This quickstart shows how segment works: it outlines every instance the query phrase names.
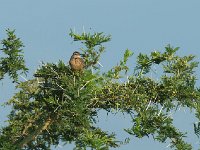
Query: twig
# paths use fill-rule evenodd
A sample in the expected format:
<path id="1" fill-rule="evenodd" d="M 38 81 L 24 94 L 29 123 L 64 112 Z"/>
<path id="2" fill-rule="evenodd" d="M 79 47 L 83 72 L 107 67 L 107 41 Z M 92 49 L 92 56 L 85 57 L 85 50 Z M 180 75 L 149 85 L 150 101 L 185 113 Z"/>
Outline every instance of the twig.
<path id="1" fill-rule="evenodd" d="M 57 86 L 61 88 L 61 89 L 65 91 L 65 89 L 60 86 L 60 85 L 56 83 Z"/>
<path id="2" fill-rule="evenodd" d="M 77 94 L 79 98 L 80 95 L 80 90 L 78 88 L 78 93 Z"/>
<path id="3" fill-rule="evenodd" d="M 164 106 L 162 106 L 158 114 L 159 117 L 161 113 Z"/>
<path id="4" fill-rule="evenodd" d="M 74 30 L 74 34 L 75 32 L 75 27 L 73 28 Z"/>
<path id="5" fill-rule="evenodd" d="M 169 144 L 165 147 L 167 148 L 171 146 L 171 144 Z"/>
<path id="6" fill-rule="evenodd" d="M 92 79 L 86 82 L 80 89 L 81 90 L 89 83 L 94 80 L 96 80 L 100 78 L 95 78 L 93 79 Z"/>
<path id="7" fill-rule="evenodd" d="M 127 82 L 129 85 L 129 76 L 127 74 Z"/>
<path id="8" fill-rule="evenodd" d="M 93 67 L 91 66 L 92 75 L 94 72 Z"/>
<path id="9" fill-rule="evenodd" d="M 59 107 L 60 107 L 62 106 L 58 106 L 54 111 L 55 113 L 57 111 Z"/>
<path id="10" fill-rule="evenodd" d="M 85 30 L 83 25 L 83 33 L 85 36 Z"/>
<path id="11" fill-rule="evenodd" d="M 151 104 L 151 100 L 150 100 L 147 106 L 146 110 L 148 110 L 148 109 Z"/>
<path id="12" fill-rule="evenodd" d="M 97 62 L 102 68 L 103 66 L 98 60 Z"/>
<path id="13" fill-rule="evenodd" d="M 73 99 L 69 96 L 65 94 L 63 95 L 68 98 L 70 100 L 71 100 Z"/>
<path id="14" fill-rule="evenodd" d="M 59 76 L 57 72 L 51 67 L 50 68 L 51 70 L 58 75 L 58 78 Z"/>
<path id="15" fill-rule="evenodd" d="M 76 80 L 74 75 L 74 87 L 75 85 L 75 80 Z"/>
<path id="16" fill-rule="evenodd" d="M 19 76 L 26 81 L 28 81 L 26 78 L 21 75 Z"/>

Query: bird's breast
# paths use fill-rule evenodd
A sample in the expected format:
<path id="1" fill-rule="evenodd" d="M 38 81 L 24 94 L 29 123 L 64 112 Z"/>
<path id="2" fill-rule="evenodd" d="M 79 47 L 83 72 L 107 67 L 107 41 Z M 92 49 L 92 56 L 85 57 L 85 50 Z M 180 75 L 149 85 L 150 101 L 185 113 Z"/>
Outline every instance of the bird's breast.
<path id="1" fill-rule="evenodd" d="M 71 69 L 76 71 L 81 70 L 83 69 L 84 65 L 82 60 L 80 59 L 82 58 L 76 58 L 70 61 L 70 63 Z"/>

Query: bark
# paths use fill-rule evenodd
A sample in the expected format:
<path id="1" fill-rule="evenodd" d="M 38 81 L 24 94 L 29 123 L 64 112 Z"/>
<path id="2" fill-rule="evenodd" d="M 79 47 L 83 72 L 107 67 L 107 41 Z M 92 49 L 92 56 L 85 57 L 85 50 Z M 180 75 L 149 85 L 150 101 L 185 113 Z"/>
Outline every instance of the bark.
<path id="1" fill-rule="evenodd" d="M 53 121 L 53 119 L 49 117 L 46 121 L 37 127 L 37 129 L 33 132 L 24 137 L 22 141 L 17 144 L 17 147 L 21 149 L 22 148 L 27 144 L 32 141 L 35 140 L 36 137 L 41 133 L 42 133 L 42 131 L 46 130 L 50 125 Z"/>

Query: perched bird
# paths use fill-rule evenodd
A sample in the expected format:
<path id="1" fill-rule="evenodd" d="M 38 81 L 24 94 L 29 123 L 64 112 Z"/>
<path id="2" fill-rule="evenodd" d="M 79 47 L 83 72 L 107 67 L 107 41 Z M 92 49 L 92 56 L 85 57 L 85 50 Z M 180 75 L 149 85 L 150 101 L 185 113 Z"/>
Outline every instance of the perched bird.
<path id="1" fill-rule="evenodd" d="M 76 72 L 77 71 L 82 71 L 83 70 L 85 66 L 83 58 L 81 58 L 81 54 L 79 52 L 75 51 L 71 57 L 69 62 L 70 68 L 71 66 L 72 71 Z"/>

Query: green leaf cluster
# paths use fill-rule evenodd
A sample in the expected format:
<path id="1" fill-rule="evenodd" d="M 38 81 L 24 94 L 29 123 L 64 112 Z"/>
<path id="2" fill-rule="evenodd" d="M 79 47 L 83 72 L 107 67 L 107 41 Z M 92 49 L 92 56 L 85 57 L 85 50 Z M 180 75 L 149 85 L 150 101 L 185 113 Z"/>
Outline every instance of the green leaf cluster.
<path id="1" fill-rule="evenodd" d="M 0 49 L 2 53 L 2 57 L 0 57 L 0 80 L 4 78 L 5 74 L 8 74 L 13 81 L 16 82 L 18 81 L 18 72 L 20 72 L 20 74 L 26 74 L 28 70 L 25 65 L 25 61 L 23 56 L 23 52 L 22 48 L 24 47 L 22 41 L 18 38 L 16 36 L 14 32 L 16 31 L 14 30 L 7 29 L 6 31 L 7 33 L 7 38 L 2 40 L 1 42 L 2 46 L 2 48 Z"/>

